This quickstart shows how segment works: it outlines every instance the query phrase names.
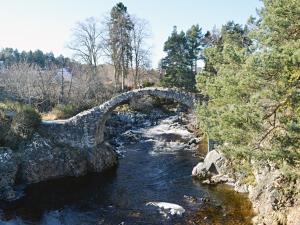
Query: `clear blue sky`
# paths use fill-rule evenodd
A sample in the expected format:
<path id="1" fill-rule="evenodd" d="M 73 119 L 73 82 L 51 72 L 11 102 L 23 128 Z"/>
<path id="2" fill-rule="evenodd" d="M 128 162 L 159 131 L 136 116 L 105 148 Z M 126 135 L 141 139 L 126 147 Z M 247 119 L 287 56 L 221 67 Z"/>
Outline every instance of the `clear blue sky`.
<path id="1" fill-rule="evenodd" d="M 71 30 L 75 23 L 83 20 L 89 17 L 95 17 L 100 18 L 106 15 L 110 10 L 119 0 L 0 0 L 0 48 L 7 47 L 17 48 L 21 50 L 30 50 L 40 49 L 47 52 L 52 51 L 55 55 L 62 54 L 70 57 L 72 54 L 66 47 L 71 35 Z M 156 67 L 158 61 L 163 55 L 163 44 L 171 32 L 174 25 L 178 26 L 178 30 L 186 30 L 192 25 L 197 23 L 202 27 L 204 31 L 209 30 L 214 26 L 218 27 L 230 20 L 240 23 L 245 23 L 250 15 L 256 15 L 256 8 L 260 8 L 263 4 L 258 0 L 123 0 L 122 2 L 127 6 L 129 13 L 145 19 L 149 21 L 151 28 L 152 36 L 149 42 L 152 46 L 152 54 L 153 66 Z"/>

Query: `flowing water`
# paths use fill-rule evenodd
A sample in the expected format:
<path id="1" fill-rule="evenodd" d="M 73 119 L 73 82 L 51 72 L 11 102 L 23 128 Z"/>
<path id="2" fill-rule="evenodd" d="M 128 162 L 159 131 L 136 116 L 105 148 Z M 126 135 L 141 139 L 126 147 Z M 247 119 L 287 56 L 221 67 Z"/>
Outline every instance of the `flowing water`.
<path id="1" fill-rule="evenodd" d="M 118 145 L 118 150 L 122 155 L 119 160 L 119 165 L 115 168 L 100 174 L 92 174 L 79 178 L 67 178 L 44 182 L 27 187 L 25 197 L 14 203 L 0 205 L 0 224 L 16 224 L 79 225 L 102 224 L 106 225 L 145 224 L 235 224 L 249 224 L 252 216 L 251 205 L 245 196 L 236 193 L 224 186 L 213 187 L 202 185 L 196 180 L 191 177 L 192 168 L 196 165 L 199 160 L 195 150 L 187 144 L 188 140 L 194 136 L 186 128 L 178 123 L 178 118 L 173 116 L 161 120 L 155 126 L 148 121 L 144 122 L 145 126 L 128 131 L 122 136 L 114 140 Z M 178 204 L 184 208 L 185 212 L 182 216 L 176 215 L 171 215 L 170 211 L 162 209 L 146 204 L 150 202 L 164 202 Z"/>

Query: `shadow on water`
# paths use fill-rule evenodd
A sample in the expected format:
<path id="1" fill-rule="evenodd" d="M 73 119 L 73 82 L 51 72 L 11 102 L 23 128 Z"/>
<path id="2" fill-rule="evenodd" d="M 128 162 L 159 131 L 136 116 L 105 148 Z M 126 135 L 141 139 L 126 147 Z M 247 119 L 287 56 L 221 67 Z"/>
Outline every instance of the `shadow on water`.
<path id="1" fill-rule="evenodd" d="M 2 220 L 10 220 L 14 218 L 19 217 L 26 221 L 39 222 L 42 218 L 45 212 L 53 210 L 63 209 L 67 206 L 78 205 L 81 207 L 88 207 L 92 201 L 100 203 L 105 203 L 107 194 L 111 192 L 110 187 L 116 176 L 117 166 L 102 173 L 91 173 L 81 177 L 68 177 L 42 182 L 28 186 L 25 190 L 25 196 L 19 200 L 11 203 L 1 202 L 0 206 L 3 210 Z"/>

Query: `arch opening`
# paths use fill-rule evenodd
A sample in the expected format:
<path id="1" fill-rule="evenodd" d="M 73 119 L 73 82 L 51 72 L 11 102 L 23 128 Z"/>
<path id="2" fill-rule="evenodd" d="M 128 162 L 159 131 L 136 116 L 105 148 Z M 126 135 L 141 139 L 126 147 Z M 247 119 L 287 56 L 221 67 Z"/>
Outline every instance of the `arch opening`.
<path id="1" fill-rule="evenodd" d="M 108 125 L 107 123 L 111 117 L 111 115 L 115 113 L 126 112 L 133 112 L 145 114 L 149 114 L 153 111 L 157 111 L 161 110 L 162 111 L 171 113 L 172 112 L 179 111 L 183 112 L 184 111 L 192 110 L 192 106 L 183 103 L 173 98 L 159 97 L 155 95 L 149 94 L 148 95 L 138 96 L 133 97 L 120 102 L 112 107 L 104 114 L 102 116 L 97 125 L 96 140 L 97 144 L 101 143 L 107 139 L 112 138 L 104 132 L 107 130 Z M 151 103 L 149 103 L 149 99 L 153 99 Z M 125 107 L 121 110 L 120 107 Z"/>

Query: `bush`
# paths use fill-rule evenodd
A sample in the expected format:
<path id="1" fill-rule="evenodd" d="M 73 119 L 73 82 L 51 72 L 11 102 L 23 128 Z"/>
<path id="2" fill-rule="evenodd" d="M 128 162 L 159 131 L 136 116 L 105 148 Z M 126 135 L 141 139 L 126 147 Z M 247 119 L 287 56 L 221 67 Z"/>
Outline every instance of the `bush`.
<path id="1" fill-rule="evenodd" d="M 33 133 L 39 125 L 41 121 L 41 119 L 40 114 L 34 109 L 30 106 L 26 105 L 23 105 L 19 110 L 16 115 L 13 119 L 11 125 L 11 131 L 17 136 L 23 139 L 27 139 L 30 138 Z"/>
<path id="2" fill-rule="evenodd" d="M 24 104 L 20 102 L 8 101 L 3 101 L 5 102 L 0 102 L 0 110 L 16 111 L 14 112 L 16 112 L 21 110 L 24 106 Z"/>
<path id="3" fill-rule="evenodd" d="M 148 87 L 152 87 L 156 84 L 154 82 L 146 81 L 142 84 L 143 89 L 144 88 Z"/>
<path id="4" fill-rule="evenodd" d="M 0 105 L 0 146 L 9 147 L 13 149 L 17 149 L 20 142 L 25 139 L 29 139 L 36 130 L 40 123 L 41 119 L 39 113 L 33 108 L 29 105 L 25 105 L 19 102 L 1 102 Z"/>

